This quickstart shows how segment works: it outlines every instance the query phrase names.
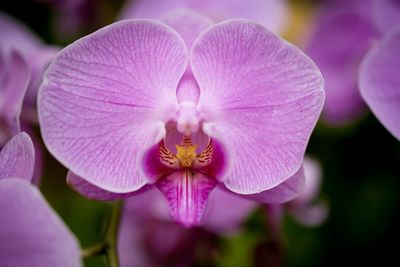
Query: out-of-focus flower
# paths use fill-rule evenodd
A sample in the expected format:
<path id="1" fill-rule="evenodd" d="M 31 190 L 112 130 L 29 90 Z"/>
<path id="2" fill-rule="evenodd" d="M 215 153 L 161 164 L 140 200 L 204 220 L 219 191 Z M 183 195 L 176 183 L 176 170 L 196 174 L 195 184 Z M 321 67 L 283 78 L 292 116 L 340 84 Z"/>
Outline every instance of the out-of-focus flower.
<path id="1" fill-rule="evenodd" d="M 399 71 L 400 67 L 400 23 L 398 28 L 387 34 L 383 40 L 375 47 L 370 50 L 365 57 L 361 66 L 359 80 L 361 95 L 374 114 L 388 130 L 395 137 L 400 140 L 400 79 Z"/>
<path id="2" fill-rule="evenodd" d="M 178 9 L 189 9 L 193 11 L 207 16 L 217 22 L 232 18 L 242 18 L 254 20 L 263 25 L 275 33 L 279 33 L 283 30 L 287 23 L 288 17 L 288 4 L 286 0 L 254 0 L 250 1 L 242 0 L 165 0 L 161 1 L 155 0 L 135 0 L 133 1 L 128 1 L 121 14 L 119 19 L 141 18 L 162 19 L 166 14 Z"/>
<path id="3" fill-rule="evenodd" d="M 28 266 L 37 267 L 76 267 L 81 266 L 80 259 L 80 252 L 78 242 L 62 221 L 49 206 L 36 187 L 30 183 L 34 168 L 34 151 L 32 142 L 27 134 L 22 132 L 11 139 L 0 152 L 0 241 L 1 239 L 0 250 L 1 266 L 8 267 L 24 267 Z"/>
<path id="4" fill-rule="evenodd" d="M 319 225 L 324 222 L 328 214 L 328 208 L 326 203 L 322 201 L 318 202 L 315 202 L 320 192 L 321 183 L 322 179 L 322 173 L 320 164 L 315 160 L 307 156 L 304 161 L 305 183 L 304 189 L 300 196 L 289 202 L 284 204 L 285 207 L 290 214 L 300 223 L 307 226 L 315 226 Z"/>
<path id="5" fill-rule="evenodd" d="M 400 2 L 396 0 L 371 0 L 365 1 L 353 0 L 351 1 L 328 1 L 323 6 L 317 19 L 317 26 L 306 50 L 312 59 L 314 59 L 324 76 L 326 83 L 326 99 L 323 114 L 323 118 L 328 122 L 332 124 L 344 124 L 352 121 L 361 115 L 366 110 L 364 102 L 360 96 L 358 80 L 360 65 L 367 51 L 372 47 L 387 34 L 400 25 Z"/>
<path id="6" fill-rule="evenodd" d="M 42 80 L 42 75 L 44 70 L 57 52 L 58 48 L 46 45 L 40 40 L 24 25 L 20 23 L 6 14 L 0 12 L 0 148 L 14 135 L 20 132 L 21 128 L 29 133 L 33 132 L 29 123 L 37 123 L 36 99 L 39 86 Z M 42 148 L 40 142 L 36 140 L 35 136 L 31 135 L 34 140 L 36 159 L 34 181 L 38 185 L 41 176 L 42 164 Z"/>
<path id="7" fill-rule="evenodd" d="M 164 266 L 166 262 L 174 262 L 173 266 L 193 266 L 189 263 L 193 260 L 192 250 L 199 241 L 210 238 L 206 231 L 198 228 L 192 229 L 188 229 L 176 224 L 171 221 L 165 208 L 165 204 L 160 193 L 156 190 L 150 190 L 133 198 L 128 199 L 125 203 L 119 235 L 118 242 L 118 248 L 121 264 L 126 267 L 141 266 Z M 233 194 L 219 188 L 216 188 L 211 194 L 205 212 L 203 219 L 203 227 L 208 230 L 220 234 L 231 234 L 238 230 L 241 225 L 255 207 L 256 203 Z"/>
<path id="8" fill-rule="evenodd" d="M 61 51 L 47 71 L 39 96 L 39 117 L 44 140 L 51 153 L 71 171 L 70 177 L 84 180 L 81 185 L 89 183 L 109 193 L 110 198 L 137 191 L 146 185 L 155 186 L 165 195 L 173 219 L 187 226 L 199 224 L 209 194 L 219 184 L 232 192 L 266 202 L 280 203 L 288 201 L 298 195 L 303 186 L 302 161 L 306 145 L 320 113 L 324 97 L 322 77 L 314 63 L 296 48 L 273 34 L 261 25 L 245 20 L 233 20 L 212 26 L 210 20 L 204 17 L 179 11 L 166 20 L 174 29 L 154 20 L 127 20 L 118 22 L 80 40 Z M 198 32 L 190 32 L 190 27 Z"/>
<path id="9" fill-rule="evenodd" d="M 318 226 L 324 222 L 328 215 L 328 207 L 326 202 L 316 200 L 320 192 L 320 189 L 322 177 L 321 165 L 315 160 L 309 157 L 305 157 L 303 165 L 305 178 L 305 184 L 303 192 L 296 198 L 289 202 L 282 204 L 267 204 L 265 208 L 267 216 L 267 223 L 272 239 L 277 242 L 281 242 L 282 234 L 282 220 L 285 212 L 289 213 L 297 222 L 305 226 L 312 227 Z"/>
<path id="10" fill-rule="evenodd" d="M 63 42 L 73 40 L 80 37 L 86 32 L 90 31 L 101 21 L 101 17 L 105 15 L 101 11 L 104 7 L 104 1 L 100 0 L 37 0 L 35 1 L 43 2 L 51 6 L 54 12 L 53 28 L 54 34 L 58 40 Z"/>
<path id="11" fill-rule="evenodd" d="M 22 106 L 24 96 L 28 86 L 30 78 L 30 72 L 26 62 L 19 52 L 12 50 L 7 50 L 0 47 L 0 148 L 14 135 L 20 131 L 20 123 L 19 118 Z"/>
<path id="12" fill-rule="evenodd" d="M 49 46 L 45 44 L 28 29 L 27 27 L 6 14 L 0 12 L 0 47 L 2 50 L 3 56 L 10 54 L 10 51 L 15 51 L 22 56 L 29 70 L 30 74 L 28 89 L 26 94 L 24 106 L 27 120 L 37 115 L 31 113 L 35 113 L 37 91 L 42 80 L 42 75 L 44 70 L 48 65 L 50 61 L 60 49 L 54 46 Z M 18 72 L 25 72 L 26 67 L 20 68 L 8 75 L 16 75 L 17 79 L 21 74 Z"/>
<path id="13" fill-rule="evenodd" d="M 322 72 L 326 86 L 326 98 L 322 118 L 327 122 L 334 125 L 349 123 L 362 114 L 366 109 L 358 91 L 357 78 L 359 65 L 366 51 L 368 50 L 376 36 L 376 32 L 371 17 L 371 10 L 369 1 L 360 1 L 330 1 L 323 3 L 316 18 L 315 27 L 306 48 L 307 53 L 316 63 Z"/>
<path id="14" fill-rule="evenodd" d="M 373 0 L 373 12 L 375 25 L 382 38 L 376 46 L 370 49 L 364 58 L 360 69 L 359 78 L 359 89 L 364 100 L 375 115 L 388 130 L 392 134 L 398 139 L 400 139 L 400 121 L 397 115 L 400 110 L 400 82 L 397 71 L 400 64 L 400 51 L 399 47 L 400 41 L 400 1 L 394 0 L 381 0 L 383 1 Z"/>

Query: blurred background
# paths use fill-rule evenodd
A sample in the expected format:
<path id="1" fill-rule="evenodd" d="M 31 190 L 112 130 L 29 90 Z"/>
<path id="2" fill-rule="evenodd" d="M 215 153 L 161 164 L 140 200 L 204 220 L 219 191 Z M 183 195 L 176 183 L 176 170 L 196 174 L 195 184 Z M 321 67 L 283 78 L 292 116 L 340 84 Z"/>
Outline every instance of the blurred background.
<path id="1" fill-rule="evenodd" d="M 160 266 L 175 266 L 175 260 L 182 254 L 190 254 L 193 259 L 193 266 L 237 267 L 244 266 L 333 266 L 344 265 L 383 266 L 391 262 L 397 262 L 398 244 L 400 237 L 400 143 L 381 124 L 370 112 L 366 111 L 354 119 L 342 124 L 332 124 L 321 119 L 310 140 L 307 153 L 320 163 L 322 170 L 321 190 L 315 200 L 325 202 L 328 208 L 328 214 L 326 220 L 318 226 L 311 227 L 300 224 L 289 214 L 285 214 L 282 223 L 281 235 L 278 242 L 268 227 L 268 218 L 265 213 L 265 208 L 261 206 L 252 213 L 239 231 L 232 235 L 220 236 L 202 229 L 189 230 L 196 236 L 190 245 L 190 249 L 181 248 L 161 260 Z M 8 14 L 26 25 L 46 43 L 64 46 L 79 38 L 115 21 L 125 3 L 123 0 L 76 1 L 75 5 L 64 5 L 55 0 L 29 0 L 12 1 L 2 0 L 0 4 L 1 11 Z M 47 152 L 42 145 L 44 156 L 44 171 L 40 188 L 51 205 L 63 219 L 80 241 L 83 248 L 100 241 L 110 210 L 110 204 L 88 200 L 69 188 L 65 181 L 67 170 L 62 166 Z M 313 31 L 319 26 L 321 10 L 326 11 L 326 2 L 344 2 L 348 4 L 353 1 L 329 1 L 293 0 L 288 2 L 288 12 L 285 18 L 286 24 L 281 36 L 307 51 L 309 42 L 313 39 Z M 85 259 L 85 266 L 101 267 L 106 265 L 103 256 Z M 339 46 L 346 40 L 334 39 L 335 45 Z M 39 128 L 34 127 L 35 136 L 40 137 Z M 324 34 L 331 35 L 328 28 Z"/>

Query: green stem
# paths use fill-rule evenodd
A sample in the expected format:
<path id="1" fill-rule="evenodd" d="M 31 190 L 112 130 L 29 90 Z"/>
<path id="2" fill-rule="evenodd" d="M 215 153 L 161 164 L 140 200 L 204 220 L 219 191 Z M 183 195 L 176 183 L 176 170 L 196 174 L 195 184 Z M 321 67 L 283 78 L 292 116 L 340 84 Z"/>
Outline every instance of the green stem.
<path id="1" fill-rule="evenodd" d="M 81 257 L 84 258 L 88 258 L 96 256 L 105 254 L 106 252 L 107 246 L 105 242 L 101 242 L 92 246 L 82 249 L 81 253 Z"/>
<path id="2" fill-rule="evenodd" d="M 112 204 L 111 213 L 109 217 L 106 229 L 104 236 L 103 241 L 90 247 L 83 249 L 81 253 L 82 257 L 86 258 L 105 254 L 107 259 L 108 267 L 119 267 L 119 264 L 117 250 L 117 238 L 120 220 L 121 211 L 122 203 L 121 201 L 117 201 Z"/>
<path id="3" fill-rule="evenodd" d="M 107 244 L 106 253 L 108 265 L 108 267 L 119 267 L 119 264 L 117 250 L 117 238 L 121 212 L 122 203 L 121 201 L 117 201 L 112 204 L 112 208 L 110 217 L 105 235 L 105 243 Z"/>

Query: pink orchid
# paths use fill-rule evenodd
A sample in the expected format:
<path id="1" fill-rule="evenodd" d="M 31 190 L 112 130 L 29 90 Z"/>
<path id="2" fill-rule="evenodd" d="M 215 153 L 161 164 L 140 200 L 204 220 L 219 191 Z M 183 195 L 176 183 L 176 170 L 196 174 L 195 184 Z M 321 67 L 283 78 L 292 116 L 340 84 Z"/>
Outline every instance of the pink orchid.
<path id="1" fill-rule="evenodd" d="M 165 20 L 171 26 L 152 20 L 127 20 L 115 23 L 77 41 L 60 52 L 47 71 L 39 93 L 39 117 L 43 138 L 50 152 L 70 170 L 69 179 L 76 189 L 85 195 L 100 195 L 104 199 L 125 197 L 152 186 L 157 187 L 166 197 L 172 217 L 186 226 L 199 225 L 208 196 L 217 185 L 224 190 L 265 202 L 285 202 L 297 196 L 302 188 L 304 180 L 301 167 L 306 145 L 320 113 L 324 101 L 323 78 L 314 63 L 298 49 L 276 36 L 259 24 L 245 20 L 232 20 L 213 25 L 211 20 L 196 14 L 180 11 Z"/>

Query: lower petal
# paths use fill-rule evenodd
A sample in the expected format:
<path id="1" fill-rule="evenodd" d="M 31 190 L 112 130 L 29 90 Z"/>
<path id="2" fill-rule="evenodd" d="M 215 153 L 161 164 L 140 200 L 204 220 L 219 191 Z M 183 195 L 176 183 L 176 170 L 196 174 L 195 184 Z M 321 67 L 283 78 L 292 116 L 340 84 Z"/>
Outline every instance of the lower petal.
<path id="1" fill-rule="evenodd" d="M 249 198 L 260 202 L 267 203 L 276 204 L 285 203 L 294 199 L 300 195 L 304 189 L 305 179 L 304 170 L 302 166 L 294 175 L 277 186 L 271 189 L 255 194 L 245 195 Z"/>
<path id="2" fill-rule="evenodd" d="M 114 193 L 100 188 L 95 185 L 88 182 L 84 179 L 73 173 L 73 172 L 69 171 L 67 175 L 67 183 L 75 190 L 82 195 L 89 199 L 101 201 L 111 201 L 120 199 L 124 199 L 143 192 L 149 189 L 150 186 L 146 185 L 138 190 L 133 192 L 125 193 Z"/>
<path id="3" fill-rule="evenodd" d="M 169 206 L 171 215 L 173 219 L 187 227 L 199 225 L 205 206 L 206 201 L 210 193 L 217 184 L 217 180 L 201 172 L 193 172 L 189 169 L 174 172 L 160 179 L 155 185 L 165 196 Z"/>

